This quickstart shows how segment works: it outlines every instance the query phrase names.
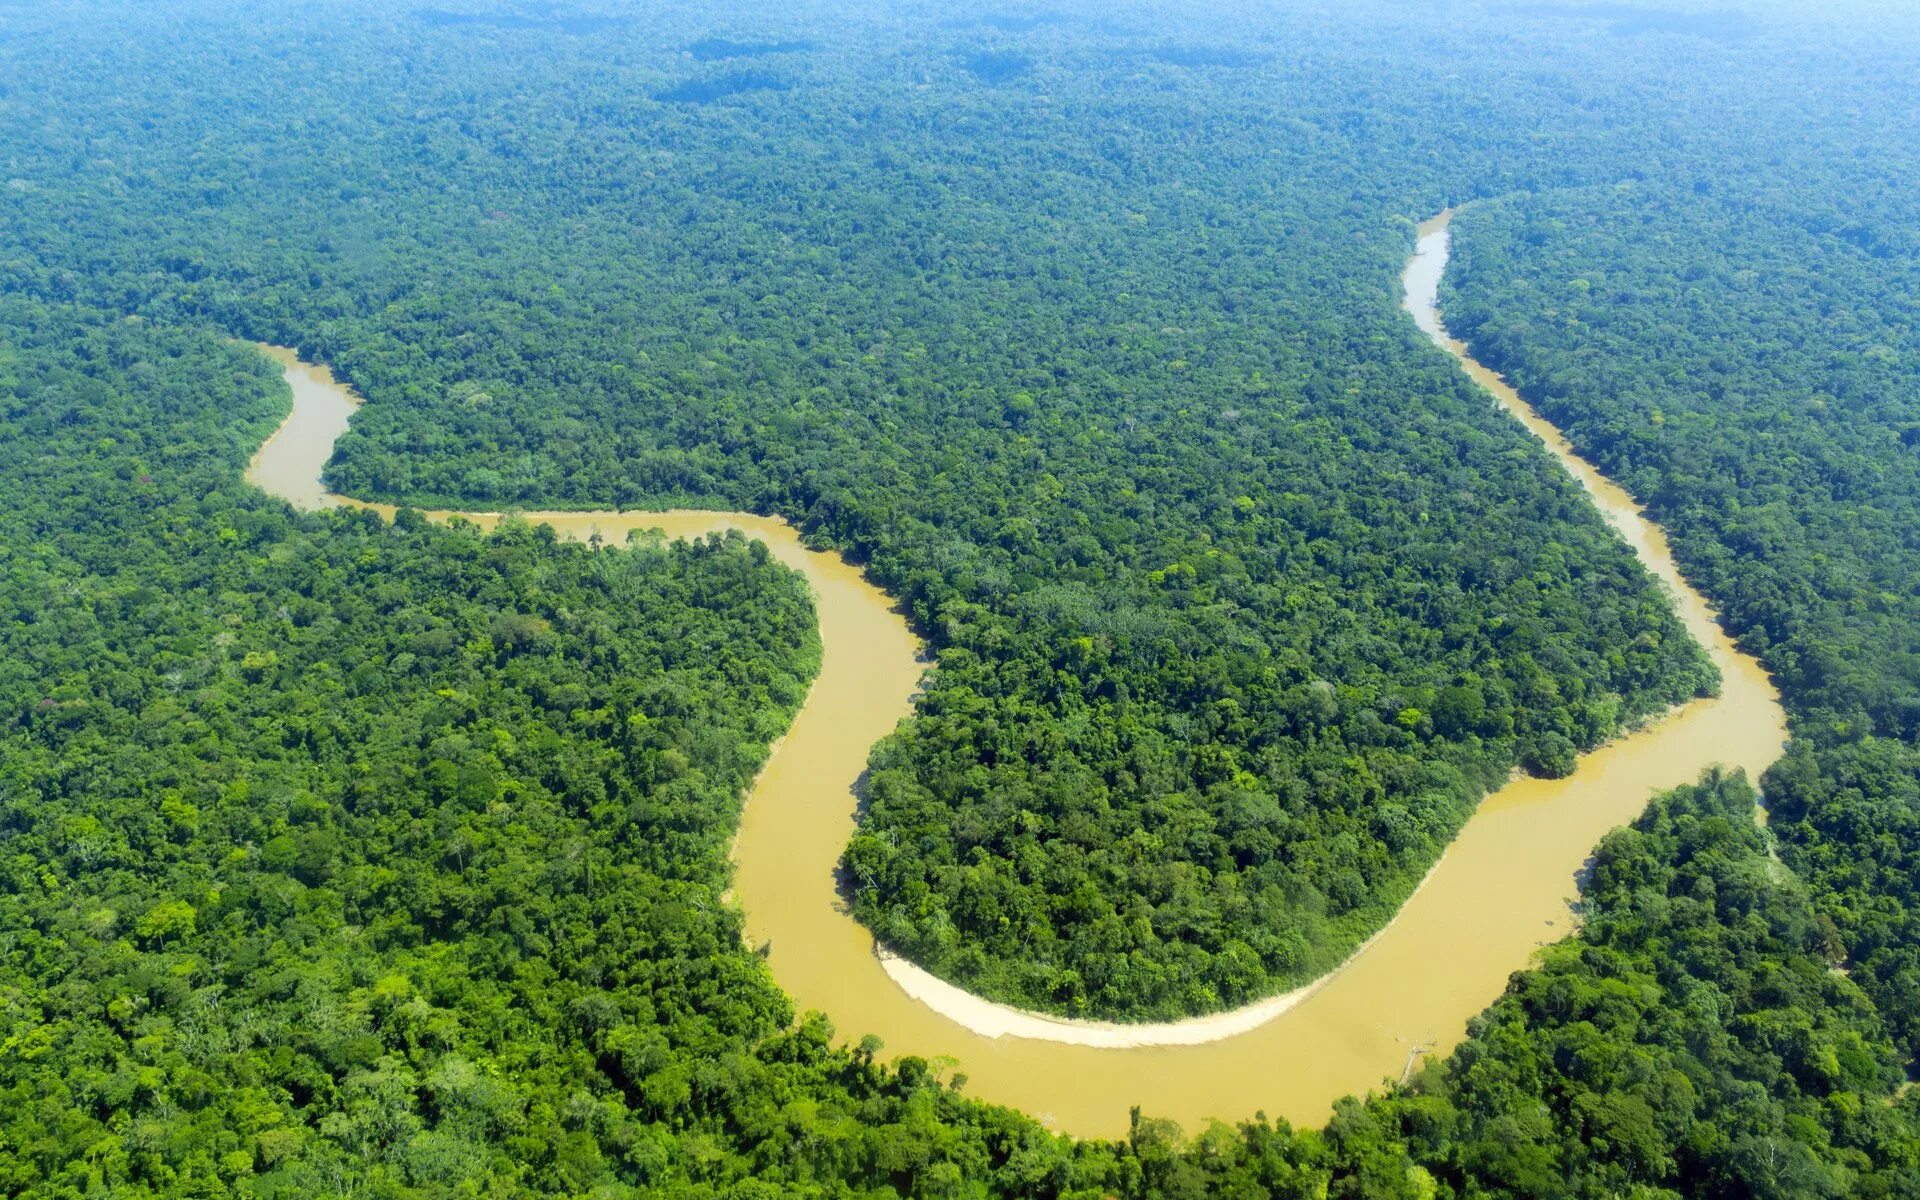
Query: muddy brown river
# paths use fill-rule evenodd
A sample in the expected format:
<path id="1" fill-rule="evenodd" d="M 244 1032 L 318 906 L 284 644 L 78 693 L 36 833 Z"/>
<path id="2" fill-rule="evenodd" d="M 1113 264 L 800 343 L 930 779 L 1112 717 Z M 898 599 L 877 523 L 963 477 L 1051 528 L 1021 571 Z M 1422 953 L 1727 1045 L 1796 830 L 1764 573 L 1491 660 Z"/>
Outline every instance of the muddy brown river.
<path id="1" fill-rule="evenodd" d="M 1683 621 L 1720 667 L 1723 689 L 1582 758 L 1575 774 L 1563 780 L 1519 779 L 1487 797 L 1425 882 L 1390 923 L 1340 967 L 1307 987 L 1235 1011 L 1161 1025 L 1121 1025 L 1061 1020 L 985 1002 L 877 951 L 872 936 L 846 913 L 835 890 L 834 867 L 854 828 L 854 788 L 873 744 L 910 713 L 924 650 L 888 597 L 836 555 L 805 549 L 792 528 L 779 519 L 719 511 L 525 513 L 576 540 L 596 533 L 617 546 L 631 529 L 658 529 L 682 538 L 733 527 L 765 542 L 778 560 L 802 573 L 815 595 L 823 645 L 823 669 L 748 797 L 734 849 L 734 889 L 752 944 L 768 944 L 772 975 L 801 1010 L 819 1009 L 849 1038 L 878 1034 L 889 1054 L 951 1060 L 972 1096 L 1026 1110 L 1056 1129 L 1084 1136 L 1124 1135 L 1131 1105 L 1194 1127 L 1211 1117 L 1232 1121 L 1261 1112 L 1306 1126 L 1323 1124 L 1334 1101 L 1399 1076 L 1415 1054 L 1447 1052 L 1534 951 L 1571 931 L 1575 874 L 1605 832 L 1634 818 L 1655 791 L 1693 780 L 1708 765 L 1740 766 L 1755 776 L 1778 755 L 1786 729 L 1776 692 L 1756 661 L 1738 652 L 1673 564 L 1664 536 L 1623 491 L 1577 457 L 1556 430 L 1445 332 L 1435 302 L 1449 246 L 1449 212 L 1425 224 L 1405 274 L 1405 307 L 1417 325 L 1548 447 L 1672 596 Z M 321 367 L 300 363 L 291 351 L 269 348 L 294 390 L 294 410 L 248 469 L 250 481 L 302 508 L 349 504 L 391 515 L 394 509 L 331 495 L 320 483 L 322 469 L 359 401 Z M 464 514 L 490 526 L 492 514 Z"/>

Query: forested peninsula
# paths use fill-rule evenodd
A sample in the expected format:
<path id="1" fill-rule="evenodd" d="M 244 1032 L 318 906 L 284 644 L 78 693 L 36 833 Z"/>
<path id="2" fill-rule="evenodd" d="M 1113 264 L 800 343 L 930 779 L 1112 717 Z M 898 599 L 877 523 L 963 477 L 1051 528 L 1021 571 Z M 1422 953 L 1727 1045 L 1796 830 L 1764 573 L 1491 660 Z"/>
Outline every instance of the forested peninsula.
<path id="1" fill-rule="evenodd" d="M 1780 3 L 1706 17 L 1620 5 L 1416 12 L 1391 4 L 988 14 L 828 3 L 760 17 L 703 7 L 291 5 L 0 8 L 0 1182 L 18 1196 L 1920 1196 L 1914 854 L 1920 771 L 1912 543 L 1915 132 L 1896 83 L 1920 39 L 1908 18 L 1862 6 L 1858 23 Z M 1141 1019 L 1217 1010 L 1313 976 L 1386 921 L 1484 792 L 1515 767 L 1541 773 L 1715 682 L 1658 589 L 1545 453 L 1420 339 L 1394 305 L 1413 220 L 1465 199 L 1448 321 L 1672 531 L 1681 562 L 1780 681 L 1796 740 L 1762 784 L 1773 821 L 1755 826 L 1753 782 L 1716 774 L 1680 785 L 1596 849 L 1577 932 L 1544 948 L 1450 1054 L 1339 1106 L 1323 1129 L 1254 1120 L 1179 1132 L 1142 1096 L 1130 1137 L 1085 1143 L 967 1097 L 963 1065 L 901 1057 L 780 995 L 724 896 L 738 800 L 819 668 L 806 589 L 744 538 L 579 546 L 520 521 L 496 530 L 289 510 L 241 481 L 247 458 L 287 409 L 275 368 L 234 338 L 300 346 L 368 397 L 328 481 L 364 498 L 474 509 L 697 505 L 783 514 L 899 596 L 938 657 L 914 717 L 875 751 L 861 830 L 845 856 L 850 904 L 883 941 L 972 990 L 1055 1012 Z"/>
<path id="2" fill-rule="evenodd" d="M 1405 219 L 1388 203 L 1347 215 L 1353 193 L 1407 186 L 1365 155 L 1329 179 L 1319 137 L 1247 122 L 1266 108 L 1313 103 L 1314 73 L 1165 66 L 1173 92 L 1126 87 L 1139 62 L 1118 50 L 1048 84 L 989 89 L 937 58 L 924 67 L 850 13 L 842 47 L 803 58 L 811 85 L 703 105 L 649 99 L 658 59 L 614 63 L 626 41 L 402 20 L 328 28 L 324 42 L 190 41 L 257 65 L 224 70 L 134 37 L 111 49 L 152 92 L 132 107 L 180 113 L 153 130 L 94 100 L 81 57 L 25 63 L 35 94 L 71 96 L 94 143 L 121 135 L 139 154 L 60 188 L 31 186 L 16 198 L 45 270 L 82 260 L 84 294 L 299 349 L 348 378 L 371 403 L 341 445 L 330 483 L 361 498 L 468 509 L 689 505 L 778 513 L 853 556 L 907 606 L 938 656 L 916 719 L 876 753 L 863 835 L 848 850 L 856 909 L 884 942 L 973 991 L 1066 1015 L 1158 1019 L 1229 1007 L 1314 977 L 1388 919 L 1485 791 L 1514 767 L 1564 775 L 1578 751 L 1713 685 L 1710 671 L 1642 570 L 1544 453 L 1445 364 L 1420 355 L 1387 290 L 1405 250 Z M 362 99 L 410 49 L 421 57 L 392 97 L 430 116 L 398 122 Z M 800 154 L 784 134 L 845 102 L 850 130 Z M 558 80 L 614 69 L 600 106 L 576 111 Z M 940 68 L 934 91 L 887 85 L 888 72 Z M 1221 114 L 1195 126 L 1173 113 L 1185 89 Z M 273 57 L 323 46 L 325 64 L 310 72 Z M 68 148 L 48 141 L 38 162 L 69 172 Z M 164 211 L 210 214 L 143 235 Z"/>

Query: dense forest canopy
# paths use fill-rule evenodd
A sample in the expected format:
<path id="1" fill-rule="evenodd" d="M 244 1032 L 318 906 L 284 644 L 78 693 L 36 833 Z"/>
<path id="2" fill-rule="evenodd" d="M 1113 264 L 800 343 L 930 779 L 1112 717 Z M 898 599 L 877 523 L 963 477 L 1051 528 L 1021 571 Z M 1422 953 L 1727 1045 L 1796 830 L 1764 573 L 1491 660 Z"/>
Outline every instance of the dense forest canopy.
<path id="1" fill-rule="evenodd" d="M 1861 981 L 1881 996 L 1909 1054 L 1920 1052 L 1920 911 L 1912 911 L 1920 798 L 1920 292 L 1920 239 L 1915 236 L 1920 163 L 1889 151 L 1916 144 L 1920 123 L 1904 111 L 1880 128 L 1879 153 L 1807 162 L 1832 146 L 1784 147 L 1785 171 L 1694 188 L 1642 182 L 1628 192 L 1576 190 L 1476 207 L 1463 220 L 1462 253 L 1451 310 L 1478 350 L 1503 368 L 1607 470 L 1629 485 L 1672 532 L 1685 565 L 1794 698 L 1796 752 L 1771 775 L 1768 790 L 1787 861 L 1833 886 L 1827 908 L 1851 945 Z M 1818 171 L 1831 187 L 1810 195 L 1799 181 Z"/>
<path id="2" fill-rule="evenodd" d="M 272 3 L 0 6 L 0 1176 L 10 1194 L 191 1195 L 1920 1196 L 1920 1102 L 1902 1083 L 1920 1046 L 1920 682 L 1913 530 L 1916 464 L 1914 15 L 1892 6 L 1351 4 L 1010 10 L 961 19 L 939 7 Z M 273 370 L 227 337 L 297 344 L 367 393 L 330 480 L 365 497 L 474 507 L 705 504 L 786 513 L 900 594 L 940 655 L 917 717 L 876 751 L 866 822 L 847 859 L 857 909 L 884 939 L 975 990 L 1061 1011 L 1152 1017 L 1227 1005 L 1320 970 L 1388 916 L 1486 788 L 1516 763 L 1541 771 L 1713 681 L 1654 586 L 1537 445 L 1487 406 L 1394 310 L 1412 220 L 1463 200 L 1449 319 L 1671 528 L 1681 559 L 1782 682 L 1797 741 L 1765 782 L 1772 829 L 1754 829 L 1748 783 L 1714 776 L 1662 798 L 1597 853 L 1583 930 L 1518 975 L 1457 1053 L 1306 1132 L 1258 1121 L 1181 1138 L 1144 1112 L 1120 1144 L 1073 1143 L 967 1098 L 957 1077 L 790 1010 L 721 901 L 738 794 L 802 696 L 818 651 L 802 586 L 738 539 L 591 551 L 514 523 L 501 533 L 288 512 L 240 483 L 240 467 L 286 405 Z"/>
<path id="3" fill-rule="evenodd" d="M 939 654 L 918 718 L 877 754 L 862 835 L 847 853 L 857 912 L 895 950 L 994 998 L 1075 1014 L 1166 1018 L 1243 1002 L 1321 973 L 1387 919 L 1483 794 L 1513 767 L 1564 775 L 1578 752 L 1716 682 L 1647 575 L 1542 450 L 1417 342 L 1389 300 L 1411 213 L 1439 206 L 1441 181 L 1386 169 L 1375 148 L 1418 128 L 1404 101 L 1378 116 L 1353 91 L 1373 55 L 1317 14 L 1298 18 L 1340 61 L 1252 61 L 1068 20 L 984 31 L 842 11 L 810 50 L 768 33 L 750 68 L 714 56 L 712 14 L 696 11 L 575 30 L 558 10 L 506 9 L 464 23 L 412 14 L 282 36 L 107 41 L 142 83 L 101 103 L 84 53 L 41 64 L 37 87 L 86 107 L 66 119 L 91 142 L 78 169 L 58 128 L 25 149 L 23 206 L 56 295 L 74 255 L 89 263 L 77 287 L 161 319 L 186 319 L 300 347 L 351 378 L 371 402 L 342 444 L 332 483 L 355 496 L 466 507 L 693 503 L 782 513 L 855 556 L 907 604 Z M 1017 80 L 962 70 L 954 55 L 1014 38 L 1036 65 Z"/>

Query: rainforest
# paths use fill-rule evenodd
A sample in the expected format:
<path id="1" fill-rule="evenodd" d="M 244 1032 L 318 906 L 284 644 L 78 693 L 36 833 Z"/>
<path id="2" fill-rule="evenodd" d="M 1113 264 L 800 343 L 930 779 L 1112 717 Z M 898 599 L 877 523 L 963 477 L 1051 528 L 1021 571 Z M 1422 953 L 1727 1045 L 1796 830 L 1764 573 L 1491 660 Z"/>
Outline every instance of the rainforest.
<path id="1" fill-rule="evenodd" d="M 1179 0 L 1130 8 L 801 3 L 57 2 L 0 11 L 0 1184 L 18 1196 L 1920 1197 L 1920 239 L 1920 118 L 1908 94 L 1920 20 L 1897 5 L 1746 0 L 1735 6 Z M 1621 791 L 1622 823 L 1568 861 L 1530 951 L 1475 980 L 1475 1017 L 1406 1034 L 1382 1070 L 1295 1108 L 1311 1060 L 1239 1053 L 1234 1087 L 1192 1112 L 1124 1045 L 1056 1075 L 1122 1116 L 1094 1127 L 996 1090 L 1020 1038 L 877 1035 L 863 1008 L 785 986 L 800 934 L 754 935 L 772 909 L 747 843 L 818 706 L 850 687 L 829 586 L 802 551 L 856 575 L 924 652 L 900 711 L 846 774 L 814 778 L 829 861 L 803 863 L 822 921 L 952 993 L 1059 1028 L 1156 1029 L 1313 993 L 1393 932 L 1483 818 L 1741 687 L 1686 622 L 1690 595 L 1778 693 L 1788 737 L 1749 769 L 1731 744 L 1698 747 L 1709 767 Z M 330 502 L 316 510 L 249 483 L 249 464 L 294 408 L 286 373 L 256 342 L 325 366 L 363 402 L 317 452 Z M 1449 331 L 1566 442 L 1542 441 L 1407 317 L 1399 288 L 1421 221 L 1454 209 L 1439 306 Z M 1620 486 L 1670 547 L 1677 589 L 1566 468 L 1569 455 Z M 645 532 L 666 509 L 741 514 L 696 537 Z"/>

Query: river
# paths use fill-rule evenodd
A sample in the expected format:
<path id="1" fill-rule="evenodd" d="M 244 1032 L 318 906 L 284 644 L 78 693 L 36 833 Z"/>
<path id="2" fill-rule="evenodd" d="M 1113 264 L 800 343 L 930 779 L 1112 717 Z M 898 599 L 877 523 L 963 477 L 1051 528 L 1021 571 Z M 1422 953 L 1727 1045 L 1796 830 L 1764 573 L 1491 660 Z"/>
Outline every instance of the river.
<path id="1" fill-rule="evenodd" d="M 1260 1112 L 1317 1127 L 1335 1100 L 1400 1075 L 1414 1054 L 1447 1052 L 1536 949 L 1571 932 L 1574 876 L 1605 832 L 1636 817 L 1654 791 L 1693 780 L 1709 764 L 1742 767 L 1755 776 L 1780 752 L 1786 722 L 1775 691 L 1759 664 L 1736 649 L 1676 569 L 1663 536 L 1624 492 L 1574 454 L 1557 431 L 1445 332 L 1436 304 L 1449 246 L 1449 212 L 1423 225 L 1404 277 L 1404 305 L 1417 325 L 1552 451 L 1675 600 L 1680 616 L 1723 673 L 1723 689 L 1582 758 L 1575 774 L 1563 780 L 1517 779 L 1486 799 L 1401 913 L 1341 967 L 1309 986 L 1237 1011 L 1144 1027 L 1060 1020 L 984 1002 L 902 961 L 877 955 L 871 935 L 848 915 L 836 891 L 834 867 L 854 828 L 855 788 L 873 744 L 907 715 L 924 665 L 923 649 L 890 599 L 838 556 L 804 548 L 791 526 L 775 518 L 720 512 L 529 512 L 567 537 L 621 543 L 630 529 L 658 529 L 680 537 L 739 527 L 804 575 L 815 596 L 823 645 L 823 666 L 802 708 L 748 796 L 734 848 L 734 889 L 751 943 L 768 946 L 772 974 L 800 1010 L 819 1009 L 849 1038 L 878 1034 L 888 1054 L 952 1060 L 970 1095 L 1030 1112 L 1054 1128 L 1082 1136 L 1122 1136 L 1132 1104 L 1195 1128 L 1208 1118 L 1241 1119 Z M 269 348 L 294 390 L 294 412 L 255 457 L 248 479 L 305 509 L 348 503 L 391 515 L 394 509 L 333 496 L 320 485 L 321 471 L 358 401 L 321 367 L 303 364 L 289 351 Z"/>

